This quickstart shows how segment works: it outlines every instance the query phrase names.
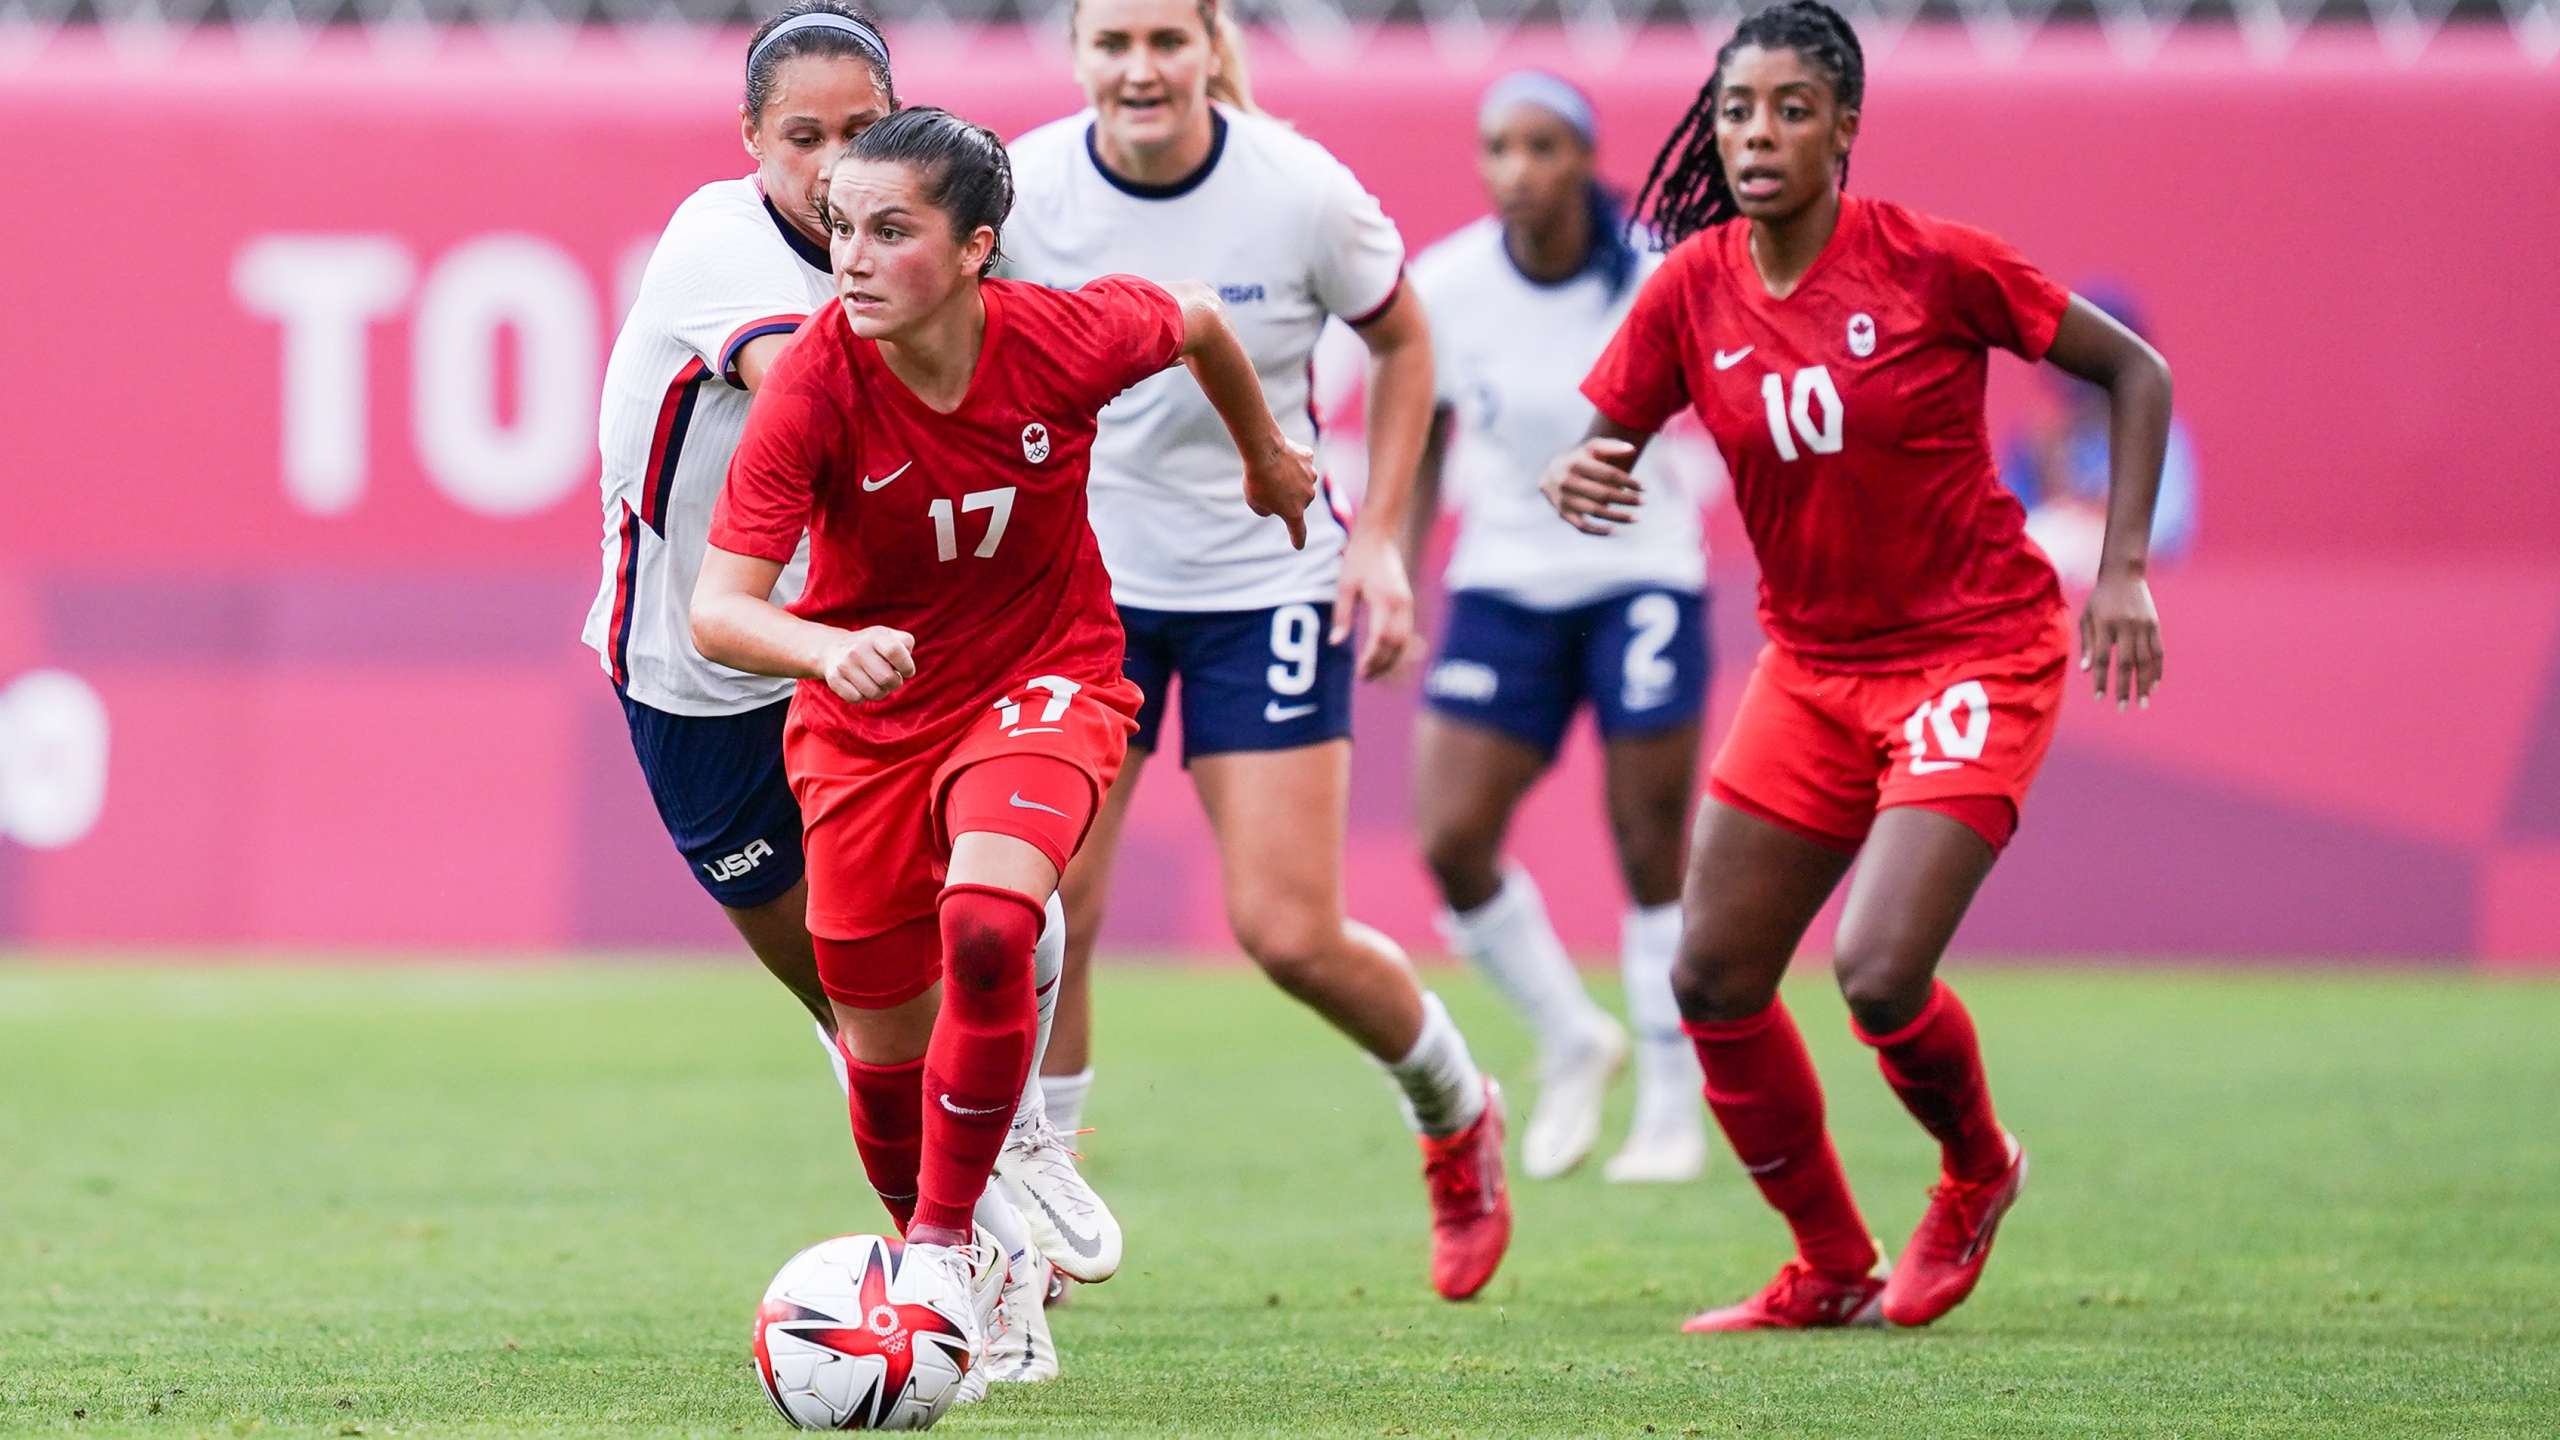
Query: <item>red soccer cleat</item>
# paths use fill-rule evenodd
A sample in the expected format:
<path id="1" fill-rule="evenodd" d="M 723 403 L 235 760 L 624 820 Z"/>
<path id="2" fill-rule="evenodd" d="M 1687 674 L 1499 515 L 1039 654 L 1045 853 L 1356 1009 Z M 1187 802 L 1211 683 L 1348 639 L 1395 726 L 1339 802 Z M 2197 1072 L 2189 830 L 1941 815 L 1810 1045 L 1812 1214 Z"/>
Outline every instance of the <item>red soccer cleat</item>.
<path id="1" fill-rule="evenodd" d="M 1740 1303 L 1694 1315 L 1681 1326 L 1684 1333 L 1720 1333 L 1765 1330 L 1810 1329 L 1881 1325 L 1879 1299 L 1889 1283 L 1885 1277 L 1873 1274 L 1845 1280 L 1825 1276 L 1799 1258 L 1789 1260 L 1765 1289 Z"/>
<path id="2" fill-rule="evenodd" d="M 1484 1110 L 1470 1127 L 1447 1137 L 1420 1137 L 1426 1183 L 1433 1210 L 1433 1286 L 1445 1299 L 1469 1299 L 1491 1281 L 1506 1251 L 1512 1226 L 1503 1159 L 1505 1124 L 1498 1085 L 1486 1078 Z"/>
<path id="3" fill-rule="evenodd" d="M 1990 1252 L 1999 1223 L 2021 1193 L 2027 1169 L 2024 1151 L 2014 1135 L 2009 1135 L 2010 1164 L 1996 1179 L 1969 1184 L 1943 1176 L 1930 1192 L 1930 1204 L 1883 1295 L 1883 1315 L 1896 1326 L 1926 1326 L 1965 1300 L 1975 1287 Z"/>

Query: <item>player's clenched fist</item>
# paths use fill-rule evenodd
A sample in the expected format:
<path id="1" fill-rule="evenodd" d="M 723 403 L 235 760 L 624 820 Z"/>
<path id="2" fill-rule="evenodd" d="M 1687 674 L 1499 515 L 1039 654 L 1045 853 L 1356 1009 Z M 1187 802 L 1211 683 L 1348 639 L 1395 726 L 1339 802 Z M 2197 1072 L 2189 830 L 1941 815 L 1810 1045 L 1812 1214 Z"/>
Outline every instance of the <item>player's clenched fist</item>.
<path id="1" fill-rule="evenodd" d="M 1313 449 L 1276 435 L 1278 446 L 1264 448 L 1245 462 L 1244 493 L 1248 507 L 1257 515 L 1279 515 L 1288 528 L 1293 548 L 1304 550 L 1306 535 L 1303 513 L 1317 496 L 1318 480 Z"/>
<path id="2" fill-rule="evenodd" d="M 1629 471 L 1638 448 L 1623 439 L 1589 438 L 1551 461 L 1541 480 L 1541 492 L 1564 520 L 1588 534 L 1607 535 L 1615 525 L 1631 524 L 1642 498 L 1642 488 Z"/>
<path id="3" fill-rule="evenodd" d="M 914 638 L 910 633 L 884 626 L 873 626 L 847 634 L 830 656 L 821 676 L 832 691 L 843 700 L 861 702 L 881 700 L 899 689 L 916 671 L 912 653 Z"/>

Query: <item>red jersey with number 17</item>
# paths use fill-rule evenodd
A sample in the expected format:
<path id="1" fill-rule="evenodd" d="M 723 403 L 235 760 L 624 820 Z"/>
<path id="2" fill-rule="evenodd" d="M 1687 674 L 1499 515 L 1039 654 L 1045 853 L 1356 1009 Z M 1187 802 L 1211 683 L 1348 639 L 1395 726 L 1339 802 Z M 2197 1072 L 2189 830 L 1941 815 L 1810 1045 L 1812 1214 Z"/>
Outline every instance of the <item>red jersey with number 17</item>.
<path id="1" fill-rule="evenodd" d="M 849 704 L 818 680 L 802 680 L 794 706 L 802 723 L 867 748 L 901 754 L 957 735 L 1011 687 L 1048 673 L 1104 690 L 1122 685 L 1123 634 L 1086 508 L 1087 466 L 1101 408 L 1127 387 L 1175 363 L 1184 337 L 1180 306 L 1165 290 L 1135 277 L 1108 276 L 1071 291 L 1000 280 L 982 281 L 987 326 L 972 380 L 959 406 L 947 415 L 928 408 L 887 366 L 876 343 L 854 336 L 839 305 L 815 315 L 771 369 L 753 407 L 710 526 L 710 544 L 734 553 L 787 562 L 805 528 L 811 539 L 808 581 L 793 614 L 850 631 L 880 624 L 913 633 L 916 674 L 885 700 Z"/>
<path id="2" fill-rule="evenodd" d="M 2070 296 L 1994 236 L 1873 199 L 1844 195 L 1836 233 L 1786 299 L 1770 296 L 1748 249 L 1748 224 L 1733 220 L 1683 241 L 1650 279 L 1582 389 L 1605 418 L 1650 433 L 1691 405 L 1717 440 L 1761 568 L 1760 620 L 1771 639 L 1811 664 L 1842 670 L 1901 670 L 2015 650 L 2039 638 L 2061 598 L 2051 564 L 2024 535 L 2024 510 L 1997 480 L 1983 407 L 1989 347 L 2040 360 L 2051 344 Z"/>

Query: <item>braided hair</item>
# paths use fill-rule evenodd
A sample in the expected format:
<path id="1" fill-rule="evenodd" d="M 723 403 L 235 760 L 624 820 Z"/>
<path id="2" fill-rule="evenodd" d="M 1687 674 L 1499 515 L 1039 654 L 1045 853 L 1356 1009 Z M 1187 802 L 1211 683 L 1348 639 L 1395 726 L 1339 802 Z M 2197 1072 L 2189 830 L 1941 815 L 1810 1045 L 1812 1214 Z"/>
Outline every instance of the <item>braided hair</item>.
<path id="1" fill-rule="evenodd" d="M 1858 110 L 1863 103 L 1864 64 L 1862 47 L 1846 19 L 1823 0 L 1786 0 L 1745 17 L 1717 55 L 1716 66 L 1656 157 L 1633 209 L 1648 220 L 1661 245 L 1666 249 L 1693 234 L 1732 218 L 1739 213 L 1723 168 L 1715 137 L 1715 109 L 1724 71 L 1733 56 L 1746 46 L 1793 50 L 1827 75 L 1842 110 Z M 1847 157 L 1841 158 L 1841 183 L 1847 183 Z"/>

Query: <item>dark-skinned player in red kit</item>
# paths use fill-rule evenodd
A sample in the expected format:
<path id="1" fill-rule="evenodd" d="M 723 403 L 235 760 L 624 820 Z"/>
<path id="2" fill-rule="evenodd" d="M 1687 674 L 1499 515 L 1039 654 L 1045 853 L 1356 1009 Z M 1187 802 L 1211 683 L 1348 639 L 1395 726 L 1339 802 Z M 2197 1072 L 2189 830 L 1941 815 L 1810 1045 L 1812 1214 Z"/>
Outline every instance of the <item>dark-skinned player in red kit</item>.
<path id="1" fill-rule="evenodd" d="M 1543 489 L 1567 522 L 1598 534 L 1629 520 L 1644 496 L 1629 470 L 1648 438 L 1683 408 L 1694 408 L 1720 446 L 1762 573 L 1760 617 L 1767 636 L 1697 818 L 1673 985 L 1716 1121 L 1795 1239 L 1797 1254 L 1759 1294 L 1688 1320 L 1691 1332 L 1932 1322 L 1969 1296 L 2026 1175 L 2026 1152 L 1996 1118 L 1972 1019 L 1936 973 L 1947 944 L 2006 843 L 2059 718 L 2071 635 L 2052 565 L 2023 535 L 2023 512 L 1996 479 L 1983 408 L 1988 350 L 2050 362 L 2110 393 L 2112 480 L 2102 570 L 2079 623 L 2082 667 L 2119 706 L 2147 703 L 2162 674 L 2159 626 L 2145 578 L 2149 529 L 2172 405 L 2168 366 L 2145 342 L 1984 232 L 1843 191 L 1863 100 L 1864 55 L 1843 17 L 1815 0 L 1791 0 L 1745 18 L 1646 181 L 1650 220 L 1671 252 L 1582 386 L 1597 413 L 1586 441 L 1548 466 Z M 1821 1086 L 1778 988 L 1797 944 L 1856 859 L 1833 959 L 1854 1029 L 1909 1112 L 1942 1146 L 1942 1170 L 1917 1231 L 1890 1268 L 1853 1200 L 1826 1129 Z"/>

